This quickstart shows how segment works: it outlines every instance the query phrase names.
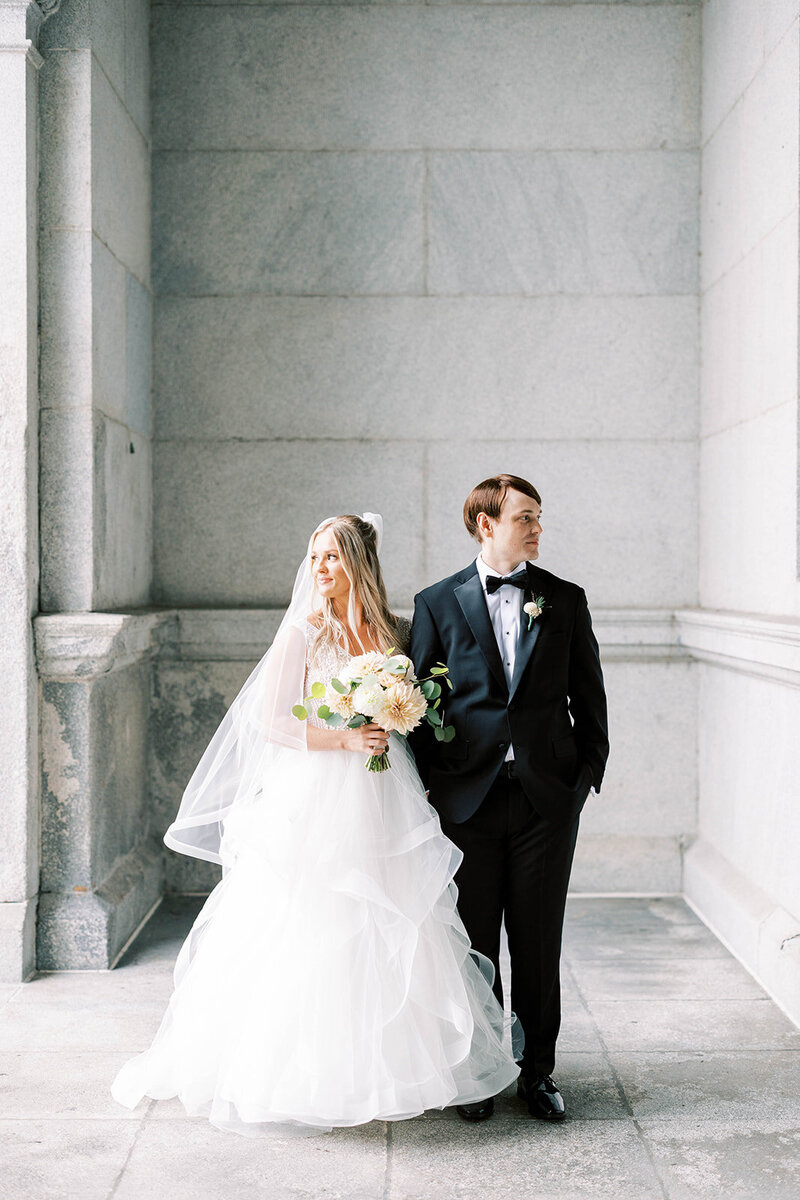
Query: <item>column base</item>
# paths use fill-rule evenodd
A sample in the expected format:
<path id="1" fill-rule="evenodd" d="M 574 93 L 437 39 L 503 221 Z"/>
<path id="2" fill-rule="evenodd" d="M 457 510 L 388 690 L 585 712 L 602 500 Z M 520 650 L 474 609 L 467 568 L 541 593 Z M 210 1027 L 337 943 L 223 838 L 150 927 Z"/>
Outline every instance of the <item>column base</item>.
<path id="1" fill-rule="evenodd" d="M 108 878 L 94 892 L 42 893 L 39 904 L 37 936 L 37 967 L 41 970 L 78 969 L 94 970 L 110 968 L 130 937 L 160 898 L 162 891 L 163 865 L 161 849 L 155 841 L 149 841 L 125 856 Z"/>

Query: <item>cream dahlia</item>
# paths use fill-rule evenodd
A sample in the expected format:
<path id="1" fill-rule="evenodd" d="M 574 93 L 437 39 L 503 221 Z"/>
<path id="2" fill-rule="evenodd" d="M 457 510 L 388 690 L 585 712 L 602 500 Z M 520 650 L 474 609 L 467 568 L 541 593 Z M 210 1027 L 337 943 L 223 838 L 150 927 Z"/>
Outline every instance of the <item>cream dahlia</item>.
<path id="1" fill-rule="evenodd" d="M 420 691 L 408 682 L 400 681 L 391 685 L 383 694 L 383 707 L 380 713 L 379 722 L 384 729 L 405 735 L 420 723 L 427 709 L 427 701 Z"/>

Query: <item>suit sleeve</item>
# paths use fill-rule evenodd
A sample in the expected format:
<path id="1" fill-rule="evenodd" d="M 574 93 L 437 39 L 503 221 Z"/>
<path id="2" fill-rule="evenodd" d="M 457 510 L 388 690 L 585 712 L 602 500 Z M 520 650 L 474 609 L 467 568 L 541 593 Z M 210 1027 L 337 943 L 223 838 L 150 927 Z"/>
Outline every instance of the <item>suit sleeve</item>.
<path id="1" fill-rule="evenodd" d="M 573 730 L 578 746 L 581 761 L 589 766 L 595 791 L 599 792 L 609 751 L 606 697 L 598 646 L 593 630 L 585 593 L 580 589 L 571 645 L 568 690 L 570 711 L 574 724 Z"/>
<path id="2" fill-rule="evenodd" d="M 444 661 L 442 644 L 434 619 L 427 604 L 420 594 L 415 599 L 414 613 L 412 622 L 409 655 L 413 661 L 417 677 L 421 678 L 429 675 L 431 666 L 438 661 Z M 409 745 L 414 755 L 423 783 L 427 789 L 430 763 L 436 748 L 436 741 L 432 730 L 427 721 L 423 721 L 409 736 Z"/>

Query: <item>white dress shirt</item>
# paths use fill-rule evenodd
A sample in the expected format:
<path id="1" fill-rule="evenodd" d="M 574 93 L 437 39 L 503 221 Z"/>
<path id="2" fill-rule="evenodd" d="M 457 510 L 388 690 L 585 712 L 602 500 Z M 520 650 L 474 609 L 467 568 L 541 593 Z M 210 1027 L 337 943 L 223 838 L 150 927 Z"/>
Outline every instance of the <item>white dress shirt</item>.
<path id="1" fill-rule="evenodd" d="M 488 566 L 479 553 L 476 562 L 476 567 L 480 578 L 489 615 L 500 654 L 509 691 L 514 672 L 516 650 L 520 632 L 520 625 L 524 595 L 523 590 L 510 584 L 504 584 L 491 594 L 486 591 L 486 579 L 488 575 L 496 576 L 500 573 Z M 514 757 L 514 746 L 510 744 L 505 761 L 512 761 Z M 513 574 L 525 569 L 527 564 L 521 562 Z"/>

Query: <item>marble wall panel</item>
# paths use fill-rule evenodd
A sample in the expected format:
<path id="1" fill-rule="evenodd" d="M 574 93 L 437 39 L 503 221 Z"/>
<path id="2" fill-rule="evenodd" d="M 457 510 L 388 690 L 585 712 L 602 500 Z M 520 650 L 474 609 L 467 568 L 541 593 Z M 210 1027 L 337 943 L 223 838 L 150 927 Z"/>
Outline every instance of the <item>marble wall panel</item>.
<path id="1" fill-rule="evenodd" d="M 703 142 L 707 141 L 746 89 L 765 60 L 785 35 L 798 16 L 796 0 L 706 0 L 703 6 L 703 42 L 702 87 L 703 101 L 702 132 Z"/>
<path id="2" fill-rule="evenodd" d="M 152 322 L 153 307 L 151 294 L 129 271 L 126 275 L 125 375 L 125 421 L 129 427 L 144 436 L 149 437 L 152 431 Z"/>
<path id="3" fill-rule="evenodd" d="M 655 153 L 470 153 L 429 154 L 429 288 L 434 293 L 589 293 L 690 293 L 696 290 L 698 159 L 693 152 Z"/>
<path id="4" fill-rule="evenodd" d="M 126 403 L 126 268 L 96 234 L 92 239 L 92 349 L 93 371 L 91 402 L 94 408 L 117 420 L 124 420 Z"/>
<path id="5" fill-rule="evenodd" d="M 687 662 L 612 662 L 603 664 L 609 707 L 609 736 L 612 749 L 600 795 L 589 799 L 583 811 L 581 826 L 584 835 L 689 838 L 695 832 L 697 796 L 697 687 L 693 664 Z"/>
<path id="6" fill-rule="evenodd" d="M 695 8 L 660 7 L 628 9 L 601 6 L 573 9 L 536 6 L 431 6 L 402 4 L 353 8 L 336 5 L 327 8 L 230 6 L 207 10 L 154 7 L 153 34 L 155 94 L 154 139 L 159 148 L 295 149 L 445 147 L 561 148 L 687 147 L 697 144 L 700 16 Z M 636 103 L 631 103 L 631 79 L 635 80 Z"/>
<path id="7" fill-rule="evenodd" d="M 798 26 L 796 22 L 706 145 L 703 152 L 701 206 L 703 227 L 702 288 L 707 288 L 763 238 L 788 214 L 797 208 L 797 153 L 798 135 L 797 64 L 800 51 Z"/>
<path id="8" fill-rule="evenodd" d="M 779 683 L 704 664 L 700 667 L 700 702 L 704 725 L 699 757 L 700 825 L 704 837 L 751 882 L 791 913 L 800 914 L 800 874 L 797 869 L 797 849 L 800 844 L 800 810 L 797 803 L 797 780 L 800 769 L 800 747 L 796 734 L 800 718 L 800 690 Z M 738 746 L 744 753 L 731 752 Z"/>
<path id="9" fill-rule="evenodd" d="M 150 29 L 151 7 L 150 0 L 125 0 L 124 11 L 124 87 L 123 94 L 128 112 L 145 138 L 150 139 L 150 101 L 151 67 Z"/>
<path id="10" fill-rule="evenodd" d="M 701 382 L 701 435 L 709 435 L 734 426 L 795 398 L 797 383 L 797 290 L 798 232 L 795 212 L 788 215 L 757 245 L 707 290 L 701 300 L 701 335 L 703 347 Z"/>
<path id="11" fill-rule="evenodd" d="M 324 294 L 416 292 L 421 289 L 423 257 L 422 214 L 423 164 L 420 155 L 193 153 L 160 153 L 154 160 L 153 220 L 155 233 L 154 270 L 157 291 L 164 293 L 267 293 Z"/>
<path id="12" fill-rule="evenodd" d="M 404 438 L 412 428 L 416 437 L 446 441 L 453 429 L 480 431 L 490 414 L 501 414 L 504 429 L 534 429 L 544 438 L 692 437 L 696 431 L 697 358 L 695 297 L 440 298 L 358 298 L 166 297 L 159 299 L 155 346 L 159 397 L 157 437 L 253 438 L 314 436 Z"/>
<path id="13" fill-rule="evenodd" d="M 700 511 L 700 598 L 705 607 L 775 614 L 800 614 L 800 594 L 797 587 L 794 550 L 797 524 L 795 503 L 797 415 L 796 404 L 790 400 L 765 414 L 704 439 L 701 444 Z"/>
<path id="14" fill-rule="evenodd" d="M 150 441 L 121 424 L 96 413 L 94 428 L 94 607 L 99 610 L 148 604 L 150 597 L 152 554 L 152 453 Z"/>
<path id="15" fill-rule="evenodd" d="M 92 65 L 92 178 L 93 228 L 111 251 L 145 286 L 150 280 L 150 156 L 148 144 L 97 64 Z"/>
<path id="16" fill-rule="evenodd" d="M 502 471 L 520 475 L 536 485 L 543 499 L 543 535 L 538 565 L 585 587 L 590 606 L 658 606 L 695 602 L 697 561 L 696 510 L 696 450 L 693 441 L 657 442 L 540 441 L 520 438 L 516 440 L 478 441 L 455 440 L 430 451 L 427 499 L 425 585 L 461 568 L 478 552 L 463 527 L 462 508 L 467 494 L 481 479 Z"/>
<path id="17" fill-rule="evenodd" d="M 156 443 L 155 464 L 155 557 L 156 595 L 158 603 L 255 606 L 288 603 L 297 567 L 305 554 L 309 534 L 325 516 L 345 512 L 382 511 L 388 526 L 381 558 L 391 601 L 398 603 L 413 594 L 422 573 L 424 527 L 421 514 L 424 504 L 423 449 L 419 444 L 370 441 L 260 441 L 213 443 L 198 441 Z"/>

